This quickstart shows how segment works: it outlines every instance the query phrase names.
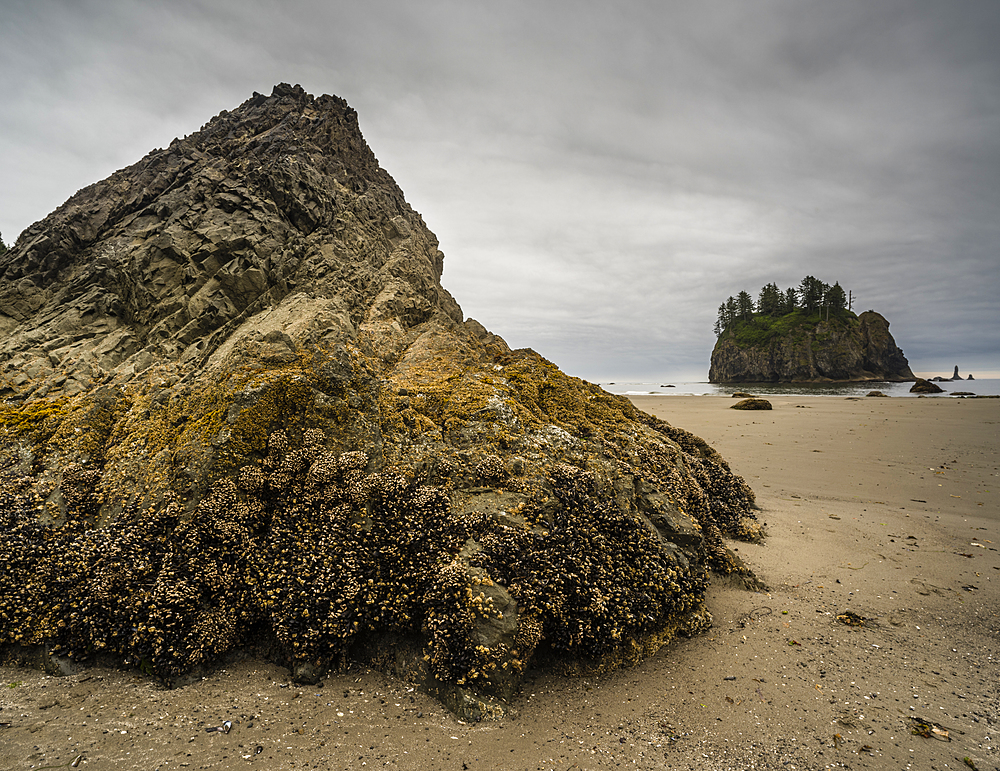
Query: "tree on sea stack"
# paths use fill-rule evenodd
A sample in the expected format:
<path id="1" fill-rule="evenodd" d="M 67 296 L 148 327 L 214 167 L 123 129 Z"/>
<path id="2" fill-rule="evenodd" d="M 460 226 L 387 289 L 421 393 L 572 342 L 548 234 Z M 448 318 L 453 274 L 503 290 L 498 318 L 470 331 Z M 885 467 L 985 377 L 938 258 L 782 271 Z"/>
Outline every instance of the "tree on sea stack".
<path id="1" fill-rule="evenodd" d="M 817 310 L 822 303 L 826 287 L 824 283 L 812 276 L 806 276 L 801 282 L 798 294 L 802 308 L 809 312 Z"/>
<path id="2" fill-rule="evenodd" d="M 772 282 L 762 288 L 755 312 L 746 313 L 749 297 L 746 292 L 740 292 L 736 301 L 731 297 L 720 308 L 715 327 L 717 341 L 712 353 L 709 379 L 712 383 L 907 380 L 915 379 L 904 356 L 888 331 L 889 321 L 872 310 L 858 316 L 846 308 L 848 300 L 839 282 L 829 285 L 812 276 L 806 276 L 798 289 L 790 288 L 783 292 Z"/>
<path id="3" fill-rule="evenodd" d="M 785 290 L 783 312 L 786 314 L 793 312 L 797 306 L 798 296 L 797 291 L 794 287 L 790 287 Z"/>
<path id="4" fill-rule="evenodd" d="M 704 440 L 637 410 L 628 400 L 565 373 L 530 349 L 513 350 L 462 311 L 440 282 L 444 259 L 436 238 L 365 143 L 355 111 L 343 100 L 283 84 L 219 115 L 193 134 L 82 190 L 24 233 L 0 261 L 0 643 L 84 662 L 102 655 L 175 683 L 239 648 L 256 650 L 289 667 L 297 680 L 312 683 L 327 670 L 356 659 L 411 680 L 466 718 L 497 716 L 507 710 L 529 665 L 581 673 L 631 665 L 680 633 L 694 634 L 711 624 L 703 595 L 712 570 L 756 582 L 722 538 L 760 539 L 751 490 Z"/>
<path id="5" fill-rule="evenodd" d="M 759 297 L 757 305 L 757 309 L 760 314 L 771 316 L 775 316 L 782 315 L 784 311 L 784 297 L 775 283 L 769 283 L 762 288 Z"/>
<path id="6" fill-rule="evenodd" d="M 847 306 L 847 296 L 843 289 L 839 284 L 839 282 L 835 282 L 833 286 L 828 289 L 824 298 L 824 305 L 835 312 L 844 310 Z"/>

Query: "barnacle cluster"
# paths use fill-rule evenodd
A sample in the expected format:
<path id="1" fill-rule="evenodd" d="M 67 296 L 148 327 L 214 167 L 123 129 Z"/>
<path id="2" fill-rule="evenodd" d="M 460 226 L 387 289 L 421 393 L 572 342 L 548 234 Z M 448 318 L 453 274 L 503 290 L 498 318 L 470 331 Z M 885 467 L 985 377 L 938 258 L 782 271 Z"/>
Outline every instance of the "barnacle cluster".
<path id="1" fill-rule="evenodd" d="M 702 601 L 710 567 L 722 573 L 743 570 L 722 537 L 760 538 L 750 489 L 704 441 L 635 410 L 628 401 L 566 376 L 530 351 L 504 355 L 487 377 L 477 370 L 444 376 L 410 371 L 417 381 L 373 381 L 364 358 L 351 351 L 351 378 L 326 383 L 318 363 L 226 376 L 215 385 L 111 392 L 104 399 L 4 412 L 0 503 L 0 643 L 39 645 L 79 660 L 105 652 L 169 681 L 240 646 L 259 644 L 281 662 L 318 671 L 352 657 L 370 657 L 373 640 L 420 640 L 427 689 L 458 688 L 508 699 L 531 662 L 587 662 L 590 669 L 629 664 L 681 631 L 694 631 L 710 622 Z M 144 481 L 141 495 L 127 488 L 124 469 Z M 399 420 L 399 399 L 420 419 Z M 82 433 L 88 437 L 86 452 L 72 452 Z"/>
<path id="2" fill-rule="evenodd" d="M 540 623 L 542 635 L 525 629 L 524 640 L 531 647 L 543 638 L 552 649 L 571 654 L 595 658 L 614 654 L 631 641 L 661 628 L 669 619 L 681 616 L 698 606 L 707 581 L 706 572 L 664 549 L 657 535 L 638 518 L 618 509 L 599 495 L 593 474 L 560 463 L 552 468 L 550 481 L 559 503 L 543 531 L 496 526 L 480 538 L 481 548 L 471 560 L 505 586 L 536 629 Z"/>

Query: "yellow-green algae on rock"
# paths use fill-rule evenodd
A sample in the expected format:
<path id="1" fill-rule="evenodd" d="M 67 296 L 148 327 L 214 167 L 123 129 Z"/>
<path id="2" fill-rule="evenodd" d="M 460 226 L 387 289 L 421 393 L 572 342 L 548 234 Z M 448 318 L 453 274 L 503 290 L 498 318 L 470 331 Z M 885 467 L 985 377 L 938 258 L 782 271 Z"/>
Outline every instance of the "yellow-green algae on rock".
<path id="1" fill-rule="evenodd" d="M 694 634 L 712 622 L 703 604 L 709 571 L 737 574 L 754 586 L 751 572 L 726 548 L 723 538 L 760 539 L 751 491 L 706 442 L 635 409 L 626 399 L 569 376 L 531 350 L 513 350 L 462 312 L 441 285 L 442 256 L 426 225 L 379 166 L 358 132 L 355 113 L 336 97 L 313 98 L 290 85 L 222 114 L 201 131 L 116 174 L 113 184 L 92 185 L 18 239 L 2 260 L 0 283 L 21 293 L 16 303 L 0 306 L 0 641 L 9 656 L 41 647 L 53 661 L 81 663 L 108 656 L 173 684 L 240 651 L 256 651 L 288 666 L 298 680 L 312 681 L 349 660 L 361 660 L 408 678 L 470 719 L 504 714 L 526 670 L 543 665 L 566 673 L 604 671 L 649 656 L 676 634 Z M 4 316 L 2 308 L 36 308 L 35 315 Z M 123 352 L 107 349 L 111 335 Z"/>

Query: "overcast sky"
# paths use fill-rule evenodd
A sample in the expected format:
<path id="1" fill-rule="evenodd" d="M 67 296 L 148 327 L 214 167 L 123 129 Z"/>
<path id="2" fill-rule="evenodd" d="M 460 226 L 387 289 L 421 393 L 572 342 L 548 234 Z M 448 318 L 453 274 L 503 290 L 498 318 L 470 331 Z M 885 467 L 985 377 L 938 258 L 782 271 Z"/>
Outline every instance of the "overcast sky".
<path id="1" fill-rule="evenodd" d="M 516 347 L 533 347 L 571 374 L 594 380 L 706 380 L 718 305 L 729 296 L 774 282 L 784 289 L 810 274 L 853 291 L 856 310 L 879 310 L 917 373 L 1000 373 L 1000 4 L 997 0 L 754 0 L 635 1 L 311 0 L 162 0 L 0 0 L 0 233 L 7 244 L 79 189 L 108 175 L 281 81 L 344 97 L 357 111 L 368 144 L 437 237 L 446 256 L 443 282 L 467 313 Z"/>

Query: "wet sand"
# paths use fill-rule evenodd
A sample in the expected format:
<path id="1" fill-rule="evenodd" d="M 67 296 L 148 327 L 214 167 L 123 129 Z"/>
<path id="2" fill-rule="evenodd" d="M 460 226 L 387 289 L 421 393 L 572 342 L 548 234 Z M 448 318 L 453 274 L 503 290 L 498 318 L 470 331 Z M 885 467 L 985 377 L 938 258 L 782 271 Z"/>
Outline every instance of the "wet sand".
<path id="1" fill-rule="evenodd" d="M 1000 768 L 1000 470 L 1000 399 L 772 397 L 773 411 L 732 411 L 729 397 L 632 397 L 637 406 L 708 440 L 753 487 L 770 534 L 764 545 L 732 544 L 769 587 L 758 594 L 716 580 L 707 599 L 716 624 L 705 636 L 677 641 L 637 667 L 597 678 L 566 679 L 539 674 L 528 679 L 514 715 L 493 723 L 462 724 L 426 695 L 364 668 L 329 677 L 320 688 L 292 685 L 283 669 L 253 659 L 226 666 L 193 685 L 167 691 L 142 675 L 97 668 L 59 679 L 14 666 L 0 668 L 0 769 L 72 767 L 95 769 L 261 768 L 518 769 L 966 769 L 965 757 L 979 770 Z M 837 620 L 848 612 L 865 619 L 858 627 Z M 927 737 L 912 733 L 915 718 L 923 723 Z M 205 731 L 232 720 L 230 733 Z"/>

